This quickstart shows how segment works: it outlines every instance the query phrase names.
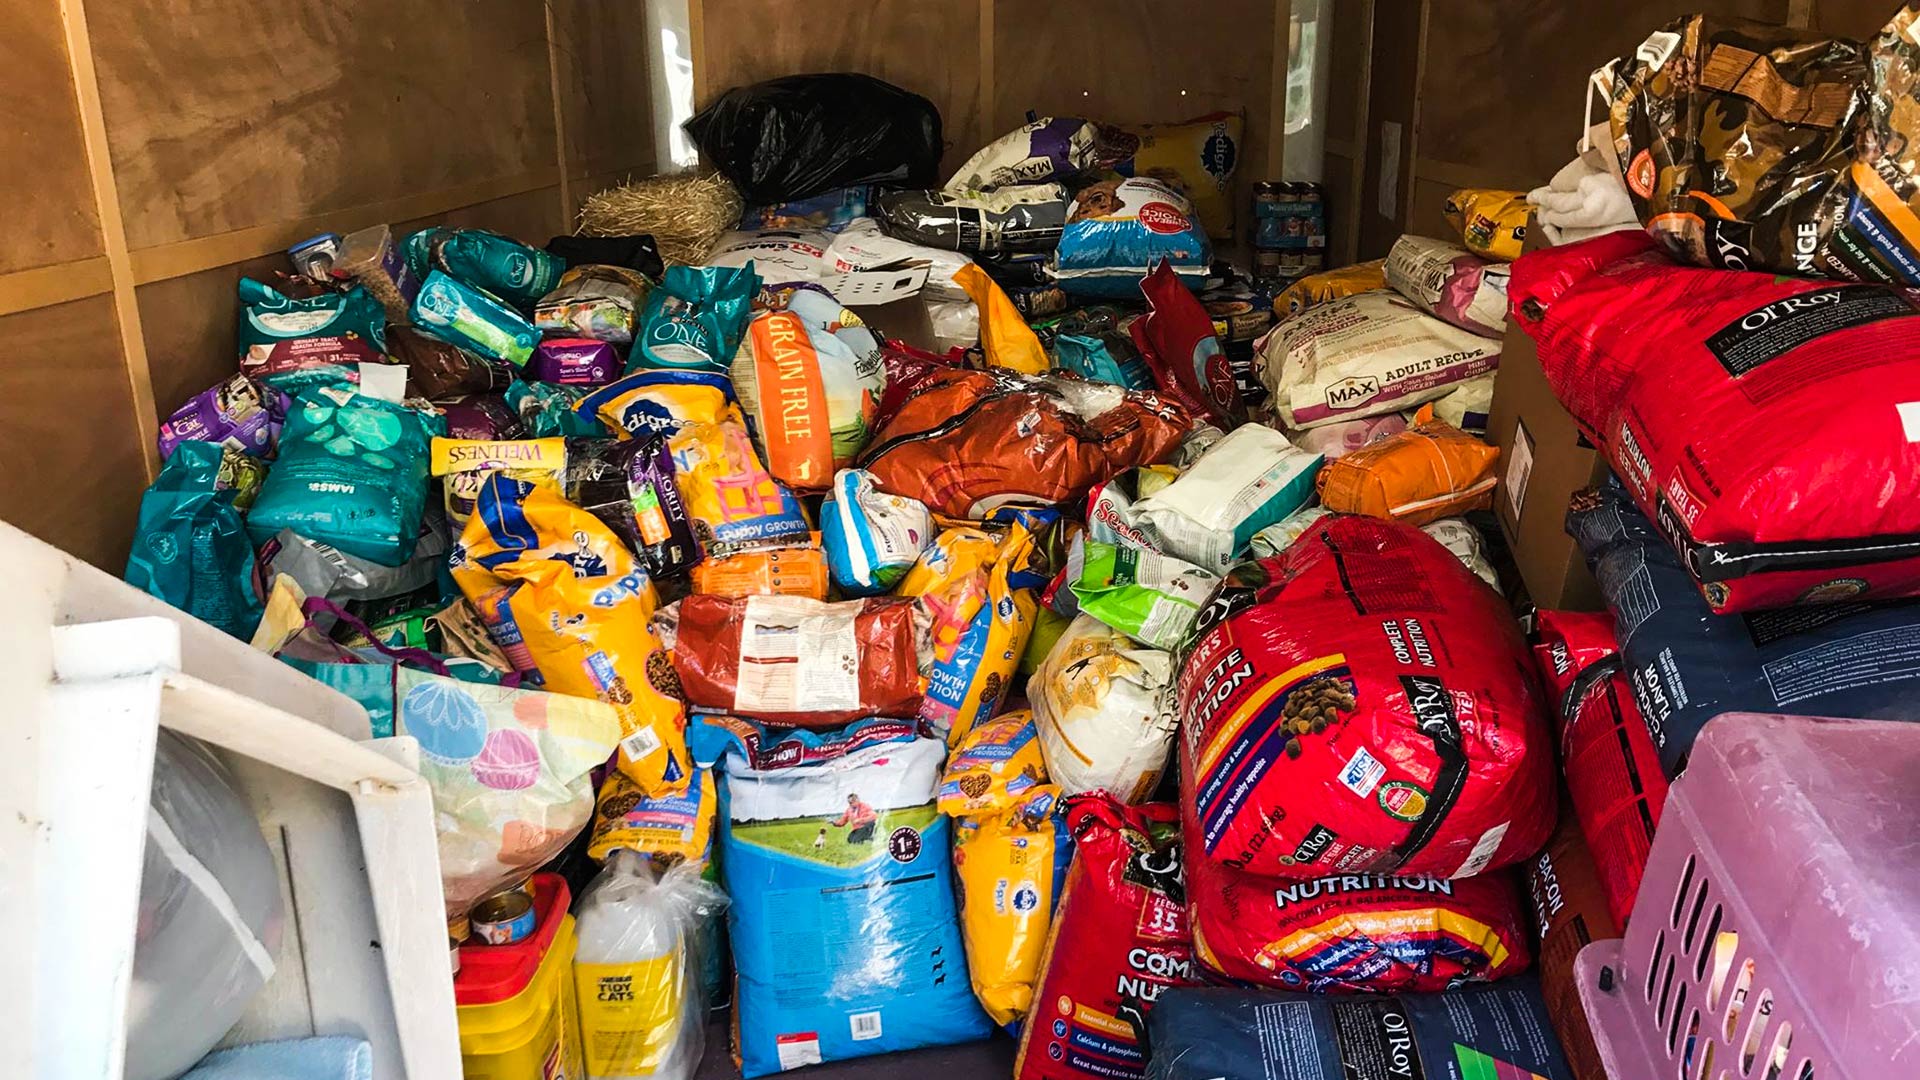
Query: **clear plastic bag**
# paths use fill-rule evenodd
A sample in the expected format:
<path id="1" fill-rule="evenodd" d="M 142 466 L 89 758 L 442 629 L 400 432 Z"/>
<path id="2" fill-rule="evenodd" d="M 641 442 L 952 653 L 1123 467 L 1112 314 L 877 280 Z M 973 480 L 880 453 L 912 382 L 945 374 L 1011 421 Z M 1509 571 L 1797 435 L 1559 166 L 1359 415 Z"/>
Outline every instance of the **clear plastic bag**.
<path id="1" fill-rule="evenodd" d="M 157 741 L 129 999 L 126 1080 L 164 1080 L 186 1071 L 223 1037 L 274 973 L 283 915 L 277 868 L 250 807 L 232 785 L 227 769 L 204 745 L 163 730 Z"/>
<path id="2" fill-rule="evenodd" d="M 728 900 L 720 888 L 703 880 L 697 863 L 680 863 L 657 876 L 640 854 L 621 848 L 610 853 L 603 870 L 586 889 L 576 913 L 578 940 L 573 969 L 579 1005 L 582 1044 L 590 1080 L 690 1080 L 700 1063 L 704 1047 L 705 1007 L 702 986 L 702 925 L 722 912 Z"/>

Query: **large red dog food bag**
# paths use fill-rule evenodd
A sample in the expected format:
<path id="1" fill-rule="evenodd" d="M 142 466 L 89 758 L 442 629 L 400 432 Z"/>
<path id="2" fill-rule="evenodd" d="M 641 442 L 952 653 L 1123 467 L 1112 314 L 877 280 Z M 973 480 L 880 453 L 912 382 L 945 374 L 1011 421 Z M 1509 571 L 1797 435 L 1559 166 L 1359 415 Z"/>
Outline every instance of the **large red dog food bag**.
<path id="1" fill-rule="evenodd" d="M 1414 526 L 1361 516 L 1331 515 L 1318 520 L 1280 555 L 1235 569 L 1200 619 L 1201 634 L 1180 675 L 1182 806 L 1189 856 L 1264 875 L 1300 879 L 1342 874 L 1388 874 L 1466 877 L 1516 863 L 1541 848 L 1554 825 L 1555 775 L 1542 695 L 1526 642 L 1503 600 L 1439 543 Z"/>
<path id="2" fill-rule="evenodd" d="M 1720 613 L 1920 592 L 1920 418 L 1920 294 L 1890 286 L 1805 280 L 1676 265 L 1642 233 L 1616 233 L 1585 242 L 1528 254 L 1515 263 L 1511 287 L 1514 316 L 1534 339 L 1550 387 L 1678 553 L 1713 609 Z"/>
<path id="3" fill-rule="evenodd" d="M 1528 934 L 1513 877 L 1504 872 L 1459 879 L 1413 876 L 1344 875 L 1306 880 L 1289 880 L 1236 871 L 1204 858 L 1195 858 L 1186 869 L 1195 960 L 1206 970 L 1237 982 L 1313 992 L 1392 992 L 1437 991 L 1517 973 L 1529 964 Z"/>
<path id="4" fill-rule="evenodd" d="M 1624 926 L 1632 909 L 1669 786 L 1655 742 L 1635 700 L 1609 614 L 1541 610 L 1537 617 L 1536 659 L 1557 706 L 1561 763 L 1579 828 L 1605 887 L 1609 912 L 1617 925 Z"/>
<path id="5" fill-rule="evenodd" d="M 1191 954 L 1176 807 L 1164 804 L 1126 806 L 1102 794 L 1070 798 L 1066 821 L 1077 846 L 1057 910 L 1015 1066 L 1015 1080 L 1136 1080 L 1145 1074 L 1145 1017 L 1164 988 L 1191 983 Z"/>

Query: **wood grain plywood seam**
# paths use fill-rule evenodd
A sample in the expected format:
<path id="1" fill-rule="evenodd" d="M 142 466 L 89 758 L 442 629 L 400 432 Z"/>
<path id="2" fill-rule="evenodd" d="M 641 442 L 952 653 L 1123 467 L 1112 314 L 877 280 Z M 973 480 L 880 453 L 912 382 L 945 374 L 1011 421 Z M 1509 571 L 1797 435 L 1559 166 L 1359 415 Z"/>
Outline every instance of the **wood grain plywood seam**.
<path id="1" fill-rule="evenodd" d="M 123 352 L 123 365 L 130 391 L 143 468 L 148 481 L 158 474 L 159 463 L 156 441 L 158 420 L 146 346 L 141 326 L 126 230 L 113 169 L 98 78 L 83 0 L 62 0 L 61 14 L 102 237 Z"/>
<path id="2" fill-rule="evenodd" d="M 553 5 L 549 2 L 543 3 L 549 68 L 549 85 L 554 125 L 556 166 L 559 171 L 558 183 L 562 210 L 562 219 L 567 230 L 571 231 L 575 210 L 567 161 L 567 147 L 561 76 L 561 59 Z"/>
<path id="3" fill-rule="evenodd" d="M 1415 157 L 1413 168 L 1415 179 L 1449 185 L 1454 189 L 1467 188 L 1480 188 L 1511 189 L 1517 184 L 1524 184 L 1525 179 L 1504 174 L 1475 165 L 1427 157 Z M 1545 183 L 1544 178 L 1535 183 Z"/>
<path id="4" fill-rule="evenodd" d="M 495 178 L 298 219 L 145 248 L 130 253 L 132 284 L 144 285 L 236 263 L 280 251 L 297 242 L 321 232 L 349 232 L 372 225 L 416 219 L 557 186 L 562 171 L 556 163 L 509 177 Z"/>
<path id="5" fill-rule="evenodd" d="M 107 294 L 113 291 L 112 266 L 104 255 L 84 259 L 0 274 L 0 316 L 8 315 Z"/>

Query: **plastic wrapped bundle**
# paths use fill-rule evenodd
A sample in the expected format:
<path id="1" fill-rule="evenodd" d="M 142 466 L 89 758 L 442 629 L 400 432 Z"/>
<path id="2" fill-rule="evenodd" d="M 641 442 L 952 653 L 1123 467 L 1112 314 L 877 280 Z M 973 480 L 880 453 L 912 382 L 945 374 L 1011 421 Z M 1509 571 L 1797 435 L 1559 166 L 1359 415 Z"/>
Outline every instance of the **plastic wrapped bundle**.
<path id="1" fill-rule="evenodd" d="M 184 1073 L 225 1035 L 274 974 L 283 916 L 278 871 L 251 809 L 236 790 L 224 765 L 203 745 L 163 730 L 157 741 L 129 999 L 126 1058 L 126 1080 L 161 1080 Z"/>

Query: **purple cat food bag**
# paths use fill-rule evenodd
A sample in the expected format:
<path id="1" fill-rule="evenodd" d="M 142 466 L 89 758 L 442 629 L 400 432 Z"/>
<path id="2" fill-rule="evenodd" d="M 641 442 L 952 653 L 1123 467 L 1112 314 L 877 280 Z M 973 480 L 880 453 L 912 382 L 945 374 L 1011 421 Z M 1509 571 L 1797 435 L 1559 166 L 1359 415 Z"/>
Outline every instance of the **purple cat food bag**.
<path id="1" fill-rule="evenodd" d="M 218 443 L 255 456 L 268 457 L 274 452 L 288 404 L 287 396 L 238 374 L 199 393 L 176 410 L 160 428 L 156 442 L 163 461 L 170 456 L 181 442 L 191 440 Z"/>
<path id="2" fill-rule="evenodd" d="M 614 347 L 607 342 L 584 338 L 551 338 L 538 343 L 522 374 L 527 381 L 582 386 L 599 386 L 613 381 L 623 372 L 623 360 Z"/>
<path id="3" fill-rule="evenodd" d="M 524 436 L 525 428 L 519 416 L 500 395 L 487 394 L 473 396 L 440 405 L 447 427 L 446 438 L 496 441 L 518 439 Z"/>

